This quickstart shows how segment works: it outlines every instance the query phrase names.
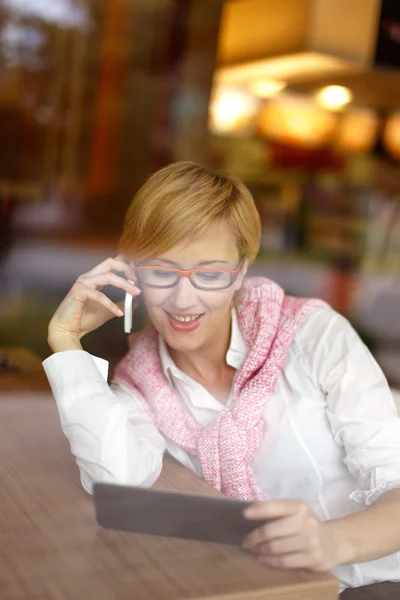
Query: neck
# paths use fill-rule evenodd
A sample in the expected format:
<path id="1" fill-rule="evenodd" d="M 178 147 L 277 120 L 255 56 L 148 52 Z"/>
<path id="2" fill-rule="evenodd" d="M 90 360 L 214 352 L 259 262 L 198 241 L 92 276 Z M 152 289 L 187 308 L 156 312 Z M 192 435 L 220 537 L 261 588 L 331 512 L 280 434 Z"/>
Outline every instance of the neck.
<path id="1" fill-rule="evenodd" d="M 190 376 L 196 379 L 200 379 L 211 380 L 217 378 L 222 370 L 226 368 L 226 355 L 230 345 L 231 331 L 231 312 L 230 309 L 218 326 L 218 335 L 210 339 L 200 348 L 190 352 L 181 352 L 168 347 L 170 355 L 178 368 Z"/>

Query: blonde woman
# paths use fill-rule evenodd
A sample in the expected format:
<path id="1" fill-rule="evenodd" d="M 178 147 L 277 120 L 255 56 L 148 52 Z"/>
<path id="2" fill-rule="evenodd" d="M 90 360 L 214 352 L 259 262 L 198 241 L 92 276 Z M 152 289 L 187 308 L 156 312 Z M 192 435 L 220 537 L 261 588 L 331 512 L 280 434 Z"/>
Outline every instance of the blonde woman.
<path id="1" fill-rule="evenodd" d="M 160 474 L 165 451 L 227 495 L 255 501 L 246 516 L 250 519 L 266 518 L 266 525 L 253 531 L 243 544 L 266 564 L 289 569 L 332 570 L 345 587 L 356 587 L 384 580 L 400 581 L 400 423 L 388 385 L 379 367 L 348 322 L 321 301 L 289 298 L 277 284 L 265 278 L 245 278 L 247 268 L 259 250 L 260 220 L 250 193 L 243 183 L 231 177 L 217 175 L 193 163 L 182 162 L 168 166 L 152 176 L 137 193 L 128 209 L 118 258 L 107 260 L 79 278 L 54 314 L 49 326 L 49 342 L 54 354 L 43 363 L 60 412 L 61 422 L 80 470 L 82 485 L 90 493 L 94 481 L 151 486 Z M 107 383 L 107 362 L 82 350 L 82 337 L 123 311 L 101 292 L 104 285 L 112 285 L 135 296 L 145 307 L 151 324 L 130 337 L 130 349 L 117 368 L 112 384 Z"/>

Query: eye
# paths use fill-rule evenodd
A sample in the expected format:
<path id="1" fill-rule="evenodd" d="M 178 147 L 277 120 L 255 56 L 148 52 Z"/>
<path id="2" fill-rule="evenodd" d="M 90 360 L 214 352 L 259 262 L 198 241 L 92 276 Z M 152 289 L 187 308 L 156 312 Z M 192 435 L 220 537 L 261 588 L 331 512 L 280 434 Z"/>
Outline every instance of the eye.
<path id="1" fill-rule="evenodd" d="M 163 278 L 168 278 L 172 276 L 172 277 L 176 276 L 174 272 L 170 270 L 158 269 L 154 269 L 150 271 L 152 277 Z"/>
<path id="2" fill-rule="evenodd" d="M 196 273 L 200 280 L 201 279 L 205 281 L 215 281 L 220 279 L 224 276 L 224 272 L 218 271 L 200 271 Z"/>

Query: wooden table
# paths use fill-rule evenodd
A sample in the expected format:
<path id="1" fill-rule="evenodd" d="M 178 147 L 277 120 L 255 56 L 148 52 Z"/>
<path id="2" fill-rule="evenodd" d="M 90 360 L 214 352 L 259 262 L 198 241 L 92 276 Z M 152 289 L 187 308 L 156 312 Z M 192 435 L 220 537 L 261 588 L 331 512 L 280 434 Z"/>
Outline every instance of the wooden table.
<path id="1" fill-rule="evenodd" d="M 333 600 L 337 598 L 337 584 L 330 576 L 266 569 L 256 559 L 235 547 L 102 530 L 95 522 L 92 500 L 81 488 L 78 471 L 66 440 L 60 429 L 58 414 L 53 400 L 46 393 L 0 394 L 0 599 L 5 600 L 92 600 L 142 600 L 212 599 L 281 600 Z M 161 488 L 218 493 L 181 466 L 166 458 L 163 472 L 156 485 Z"/>
<path id="2" fill-rule="evenodd" d="M 37 355 L 27 348 L 23 347 L 0 347 L 0 355 L 6 355 L 19 370 L 15 371 L 3 372 L 0 369 L 0 393 L 7 392 L 32 391 L 49 391 L 49 386 L 42 365 L 42 361 Z"/>

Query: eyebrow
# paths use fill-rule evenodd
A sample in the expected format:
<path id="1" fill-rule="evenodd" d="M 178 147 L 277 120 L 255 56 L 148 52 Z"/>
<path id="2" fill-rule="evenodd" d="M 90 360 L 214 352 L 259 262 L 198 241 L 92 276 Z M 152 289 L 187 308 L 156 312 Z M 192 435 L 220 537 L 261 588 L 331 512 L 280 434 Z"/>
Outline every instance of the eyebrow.
<path id="1" fill-rule="evenodd" d="M 218 263 L 229 264 L 228 261 L 220 260 L 214 260 L 212 261 L 203 261 L 197 264 L 196 267 L 209 266 Z M 173 261 L 165 259 L 157 258 L 153 259 L 156 260 L 165 264 L 178 268 L 180 268 L 180 265 L 179 265 Z"/>

